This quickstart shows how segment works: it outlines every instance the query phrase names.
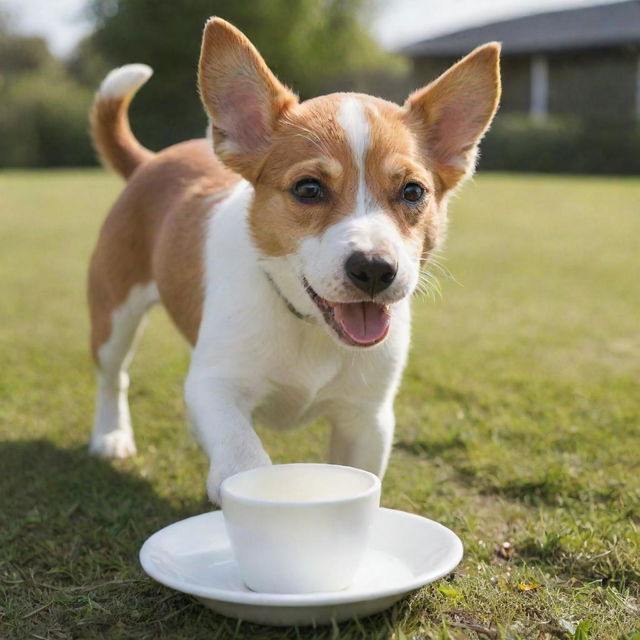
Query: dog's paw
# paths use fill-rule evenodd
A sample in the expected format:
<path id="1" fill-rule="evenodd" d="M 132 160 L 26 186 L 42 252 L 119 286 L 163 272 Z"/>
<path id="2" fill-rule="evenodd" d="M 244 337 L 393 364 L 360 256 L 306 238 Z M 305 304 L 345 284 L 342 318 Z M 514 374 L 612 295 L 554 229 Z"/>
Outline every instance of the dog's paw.
<path id="1" fill-rule="evenodd" d="M 221 506 L 220 487 L 223 481 L 227 478 L 237 473 L 259 467 L 272 465 L 267 454 L 263 451 L 261 455 L 257 455 L 249 460 L 244 460 L 240 463 L 236 460 L 236 464 L 218 465 L 212 465 L 209 472 L 207 480 L 207 489 L 208 497 L 214 505 Z"/>
<path id="2" fill-rule="evenodd" d="M 116 430 L 109 433 L 92 439 L 89 449 L 90 454 L 105 458 L 114 459 L 122 459 L 136 455 L 137 451 L 133 436 L 130 431 Z"/>

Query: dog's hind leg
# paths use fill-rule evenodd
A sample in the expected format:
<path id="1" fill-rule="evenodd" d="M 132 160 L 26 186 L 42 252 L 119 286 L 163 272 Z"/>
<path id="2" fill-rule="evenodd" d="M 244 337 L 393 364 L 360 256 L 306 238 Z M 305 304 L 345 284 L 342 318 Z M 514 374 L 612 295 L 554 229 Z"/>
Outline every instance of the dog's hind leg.
<path id="1" fill-rule="evenodd" d="M 108 288 L 100 285 L 93 277 L 88 290 L 92 324 L 92 352 L 98 369 L 96 406 L 93 432 L 90 445 L 90 453 L 110 458 L 124 458 L 135 454 L 136 450 L 128 403 L 128 391 L 129 383 L 128 368 L 134 354 L 137 339 L 140 334 L 144 318 L 149 307 L 158 300 L 157 288 L 154 283 L 135 284 L 130 288 L 124 301 L 117 305 L 111 304 Z"/>

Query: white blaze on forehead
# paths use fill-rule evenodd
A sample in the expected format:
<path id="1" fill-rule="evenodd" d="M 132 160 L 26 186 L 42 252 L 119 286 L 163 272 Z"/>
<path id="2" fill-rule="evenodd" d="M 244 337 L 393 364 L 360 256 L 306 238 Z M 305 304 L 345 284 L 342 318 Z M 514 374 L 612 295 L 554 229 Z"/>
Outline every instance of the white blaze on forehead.
<path id="1" fill-rule="evenodd" d="M 374 198 L 367 190 L 365 175 L 365 161 L 371 142 L 371 133 L 367 113 L 377 114 L 375 108 L 354 95 L 342 96 L 337 115 L 337 122 L 344 130 L 346 139 L 352 151 L 357 173 L 357 191 L 354 210 L 324 230 L 321 234 L 308 236 L 302 240 L 298 254 L 301 260 L 300 269 L 312 288 L 323 298 L 334 301 L 345 302 L 362 299 L 362 292 L 355 291 L 346 273 L 345 264 L 351 254 L 356 251 L 380 255 L 397 264 L 397 276 L 388 291 L 384 295 L 403 297 L 415 289 L 418 276 L 417 261 L 414 255 L 414 249 L 401 234 L 394 218 Z"/>
<path id="2" fill-rule="evenodd" d="M 358 172 L 358 189 L 356 201 L 355 213 L 365 214 L 366 198 L 365 167 L 366 154 L 370 144 L 370 138 L 369 123 L 366 115 L 364 103 L 355 96 L 347 95 L 342 98 L 338 113 L 338 122 L 342 127 L 353 153 Z"/>

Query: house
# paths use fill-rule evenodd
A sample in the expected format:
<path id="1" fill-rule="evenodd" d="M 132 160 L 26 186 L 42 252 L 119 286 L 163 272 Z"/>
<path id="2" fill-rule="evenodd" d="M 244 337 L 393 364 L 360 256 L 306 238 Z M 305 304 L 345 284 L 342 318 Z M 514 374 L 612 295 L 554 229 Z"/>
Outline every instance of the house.
<path id="1" fill-rule="evenodd" d="M 534 118 L 543 120 L 549 115 L 576 116 L 583 119 L 624 122 L 640 119 L 640 0 L 628 1 L 535 14 L 490 23 L 423 40 L 402 48 L 402 52 L 413 59 L 416 79 L 433 78 L 457 59 L 482 43 L 495 40 L 503 43 L 503 93 L 501 113 L 528 113 Z"/>

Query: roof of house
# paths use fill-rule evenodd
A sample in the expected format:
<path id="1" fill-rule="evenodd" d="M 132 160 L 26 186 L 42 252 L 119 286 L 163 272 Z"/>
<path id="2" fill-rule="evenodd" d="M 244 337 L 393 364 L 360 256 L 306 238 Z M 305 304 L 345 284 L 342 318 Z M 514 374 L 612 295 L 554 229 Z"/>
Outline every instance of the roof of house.
<path id="1" fill-rule="evenodd" d="M 424 39 L 401 49 L 407 55 L 436 57 L 458 56 L 485 42 L 497 40 L 502 42 L 504 54 L 538 53 L 568 50 L 579 50 L 627 45 L 640 45 L 640 0 L 625 0 L 627 1 L 523 16 L 465 29 L 436 37 Z"/>

